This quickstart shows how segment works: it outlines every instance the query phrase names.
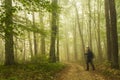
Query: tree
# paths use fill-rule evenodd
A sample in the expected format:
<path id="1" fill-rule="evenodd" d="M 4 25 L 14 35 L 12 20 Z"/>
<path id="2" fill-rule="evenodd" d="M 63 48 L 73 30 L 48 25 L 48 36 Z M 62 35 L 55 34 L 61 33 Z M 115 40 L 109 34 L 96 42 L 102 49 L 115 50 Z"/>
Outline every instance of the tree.
<path id="1" fill-rule="evenodd" d="M 97 5 L 98 11 L 97 15 L 98 13 L 98 19 L 97 17 L 98 21 L 97 28 L 98 26 L 97 30 L 98 34 L 97 32 L 98 36 L 98 52 L 99 58 L 98 56 L 99 59 L 97 60 L 101 61 L 103 53 L 102 55 L 101 43 L 101 39 L 100 28 L 100 22 L 101 24 L 100 18 L 101 14 L 100 16 L 101 10 L 101 1 L 99 0 L 97 0 L 98 6 Z"/>
<path id="2" fill-rule="evenodd" d="M 81 40 L 82 48 L 82 52 L 85 53 L 85 48 L 83 36 L 82 30 L 80 24 L 79 17 L 78 10 L 76 5 L 73 6 L 75 6 L 76 16 L 78 27 L 79 32 Z"/>
<path id="3" fill-rule="evenodd" d="M 36 57 L 38 51 L 37 50 L 37 36 L 36 32 L 33 32 L 34 42 L 34 53 Z M 34 11 L 32 11 L 32 15 L 33 23 L 33 27 L 36 27 L 35 22 L 35 15 Z"/>
<path id="4" fill-rule="evenodd" d="M 91 29 L 92 31 L 91 26 L 91 0 L 88 0 L 88 5 L 89 17 L 89 45 L 92 50 L 92 36 Z"/>
<path id="5" fill-rule="evenodd" d="M 57 52 L 56 56 L 56 60 L 59 61 L 60 60 L 59 55 L 59 41 L 60 43 L 59 38 L 59 15 L 57 13 L 57 19 L 58 17 L 57 22 L 57 50 L 56 54 Z"/>
<path id="6" fill-rule="evenodd" d="M 52 13 L 52 17 L 51 30 L 51 37 L 50 50 L 50 54 L 49 52 L 50 56 L 50 62 L 56 62 L 56 57 L 55 53 L 56 55 L 55 46 L 56 39 L 57 29 L 57 9 L 54 7 L 57 7 L 57 0 L 52 0 L 52 7 L 53 5 Z M 55 8 L 55 9 L 54 10 L 54 8 Z"/>
<path id="7" fill-rule="evenodd" d="M 117 19 L 116 14 L 115 1 L 113 0 L 109 1 L 111 0 L 105 0 L 105 11 L 106 23 L 107 37 L 107 48 L 109 49 L 107 49 L 108 59 L 109 60 L 111 61 L 111 67 L 117 69 L 119 68 L 118 57 L 118 43 L 117 28 Z M 108 53 L 109 52 L 110 50 L 110 53 Z"/>
<path id="8" fill-rule="evenodd" d="M 74 43 L 74 49 L 75 58 L 76 62 L 78 59 L 77 46 L 77 26 L 76 19 L 73 27 L 73 35 L 74 41 L 73 45 Z"/>
<path id="9" fill-rule="evenodd" d="M 117 28 L 117 20 L 116 11 L 115 4 L 115 0 L 109 0 L 109 5 L 110 9 L 109 7 L 110 11 L 110 17 L 111 21 L 110 19 L 111 26 L 111 30 L 110 28 L 111 34 L 111 40 L 112 42 L 111 41 L 112 53 L 112 64 L 111 64 L 113 68 L 119 69 L 117 68 L 119 68 L 118 57 L 118 41 Z"/>
<path id="10" fill-rule="evenodd" d="M 13 26 L 12 13 L 12 0 L 5 0 L 5 10 L 6 14 L 5 23 L 5 65 L 11 65 L 15 63 L 14 58 L 14 49 L 13 44 L 14 46 L 13 35 Z"/>
<path id="11" fill-rule="evenodd" d="M 64 45 L 65 43 L 66 55 L 66 60 L 69 61 L 70 61 L 70 47 L 68 46 L 70 46 L 69 42 L 70 42 L 68 37 L 68 33 L 67 30 L 68 30 L 65 26 L 65 33 L 64 31 L 65 35 L 65 39 L 64 43 L 65 41 Z"/>
<path id="12" fill-rule="evenodd" d="M 41 52 L 44 56 L 45 54 L 45 35 L 41 34 Z M 41 26 L 40 26 L 43 31 L 44 31 L 44 30 L 43 17 L 44 15 L 42 11 L 39 12 L 40 22 Z"/>
<path id="13" fill-rule="evenodd" d="M 111 37 L 110 30 L 110 25 L 111 27 L 110 23 L 110 19 L 109 6 L 109 0 L 105 0 L 105 11 L 106 25 L 106 29 L 107 43 L 107 58 L 110 63 L 111 61 L 111 38 L 110 35 Z"/>

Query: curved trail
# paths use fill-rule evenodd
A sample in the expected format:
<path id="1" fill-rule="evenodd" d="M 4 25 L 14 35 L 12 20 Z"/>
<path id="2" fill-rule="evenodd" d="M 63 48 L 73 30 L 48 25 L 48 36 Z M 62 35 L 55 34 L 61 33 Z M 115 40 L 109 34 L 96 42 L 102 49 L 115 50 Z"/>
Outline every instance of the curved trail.
<path id="1" fill-rule="evenodd" d="M 96 74 L 95 73 L 94 71 L 85 71 L 82 66 L 81 66 L 78 64 L 74 64 L 70 63 L 69 65 L 68 63 L 68 68 L 63 71 L 59 74 L 58 73 L 57 79 L 54 80 L 106 80 L 104 77 L 104 76 Z"/>

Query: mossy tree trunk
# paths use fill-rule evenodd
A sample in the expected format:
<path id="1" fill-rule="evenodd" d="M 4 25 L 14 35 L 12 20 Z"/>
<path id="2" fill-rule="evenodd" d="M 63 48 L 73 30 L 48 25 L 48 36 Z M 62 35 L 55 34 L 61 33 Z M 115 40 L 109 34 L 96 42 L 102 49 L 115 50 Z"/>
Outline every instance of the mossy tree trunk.
<path id="1" fill-rule="evenodd" d="M 5 10 L 6 14 L 5 25 L 5 29 L 6 27 L 5 32 L 5 65 L 13 65 L 15 63 L 14 56 L 14 49 L 13 44 L 14 46 L 13 35 L 13 26 L 12 13 L 12 0 L 5 0 Z"/>
<path id="2" fill-rule="evenodd" d="M 50 51 L 49 55 L 51 56 L 49 56 L 50 62 L 56 62 L 56 47 L 55 49 L 56 45 L 55 47 L 56 40 L 57 30 L 57 8 L 53 9 L 52 10 L 52 17 L 51 30 L 51 40 L 50 47 Z M 53 7 L 57 7 L 57 0 L 52 0 L 52 3 Z"/>

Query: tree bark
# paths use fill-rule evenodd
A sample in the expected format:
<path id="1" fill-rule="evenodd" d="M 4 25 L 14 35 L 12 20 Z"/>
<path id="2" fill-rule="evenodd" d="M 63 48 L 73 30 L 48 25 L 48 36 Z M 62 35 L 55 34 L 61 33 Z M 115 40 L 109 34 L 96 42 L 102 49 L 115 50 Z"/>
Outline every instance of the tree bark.
<path id="1" fill-rule="evenodd" d="M 105 0 L 105 11 L 106 25 L 106 29 L 107 43 L 107 56 L 108 62 L 111 62 L 111 58 L 112 60 L 111 55 L 111 48 L 112 50 L 111 45 L 111 35 L 110 30 L 111 32 L 110 27 L 111 27 L 110 20 L 110 13 L 109 4 L 109 0 Z"/>
<path id="2" fill-rule="evenodd" d="M 68 37 L 67 28 L 65 26 L 65 46 L 66 54 L 66 58 L 69 63 L 70 60 L 70 52 L 69 45 L 69 41 Z"/>
<path id="3" fill-rule="evenodd" d="M 85 48 L 83 36 L 82 31 L 80 25 L 79 16 L 78 11 L 76 5 L 75 6 L 76 14 L 78 27 L 81 40 L 82 48 L 84 54 L 85 52 Z"/>
<path id="4" fill-rule="evenodd" d="M 73 27 L 73 32 L 74 44 L 74 49 L 75 61 L 79 60 L 78 59 L 77 46 L 77 33 L 76 35 L 77 31 L 76 32 L 77 28 L 77 24 L 75 19 L 75 23 Z"/>
<path id="5" fill-rule="evenodd" d="M 45 35 L 41 34 L 41 46 L 40 49 L 41 47 L 40 51 L 41 49 L 41 54 L 45 55 Z M 39 13 L 40 21 L 41 27 L 41 28 L 44 32 L 44 30 L 43 17 L 44 15 L 42 11 L 40 12 Z"/>
<path id="6" fill-rule="evenodd" d="M 49 57 L 50 61 L 51 62 L 56 62 L 56 57 L 55 44 L 56 40 L 57 28 L 57 9 L 52 9 L 52 19 L 51 32 L 51 37 L 50 50 L 50 59 Z M 52 4 L 53 6 L 57 6 L 57 0 L 52 0 Z"/>
<path id="7" fill-rule="evenodd" d="M 100 62 L 103 58 L 102 59 L 103 54 L 102 53 L 101 42 L 100 29 L 100 21 L 101 23 L 100 18 L 101 9 L 100 6 L 101 8 L 100 2 L 101 4 L 100 0 L 97 0 L 98 2 L 97 1 L 98 5 L 98 19 L 97 17 L 98 21 L 97 29 L 98 35 L 98 53 L 99 57 L 98 58 L 100 59 L 98 59 Z"/>
<path id="8" fill-rule="evenodd" d="M 112 52 L 112 66 L 113 68 L 118 69 L 119 68 L 118 57 L 118 41 L 117 28 L 117 20 L 116 11 L 115 4 L 115 0 L 109 0 L 110 10 L 110 17 L 111 21 L 110 19 L 111 23 L 111 38 L 112 44 L 111 42 Z"/>
<path id="9" fill-rule="evenodd" d="M 33 58 L 34 54 L 33 53 L 32 42 L 31 38 L 31 34 L 28 30 L 28 36 L 29 44 L 29 48 L 31 55 L 31 60 Z"/>
<path id="10" fill-rule="evenodd" d="M 60 56 L 59 58 L 60 55 L 59 50 L 59 14 L 57 14 L 57 50 L 56 55 L 56 59 L 59 63 L 60 60 Z M 60 0 L 57 0 L 58 2 L 57 1 L 58 5 L 60 4 Z"/>
<path id="11" fill-rule="evenodd" d="M 58 18 L 57 23 L 57 49 L 56 60 L 59 61 L 60 61 L 59 54 L 59 18 Z M 58 17 L 59 17 L 60 16 L 56 16 Z"/>
<path id="12" fill-rule="evenodd" d="M 38 51 L 37 50 L 37 36 L 36 32 L 33 32 L 34 42 L 34 53 L 36 57 Z M 35 27 L 35 15 L 33 11 L 32 14 L 33 12 L 32 16 L 33 22 L 33 27 Z"/>
<path id="13" fill-rule="evenodd" d="M 6 15 L 5 24 L 6 28 L 5 33 L 5 65 L 13 65 L 15 63 L 14 58 L 14 49 L 13 44 L 14 46 L 13 35 L 13 28 L 12 23 L 13 25 L 12 14 L 12 0 L 5 0 L 5 9 Z"/>
<path id="14" fill-rule="evenodd" d="M 91 0 L 88 0 L 88 4 L 89 16 L 89 46 L 91 50 L 92 48 L 92 38 L 91 25 Z"/>

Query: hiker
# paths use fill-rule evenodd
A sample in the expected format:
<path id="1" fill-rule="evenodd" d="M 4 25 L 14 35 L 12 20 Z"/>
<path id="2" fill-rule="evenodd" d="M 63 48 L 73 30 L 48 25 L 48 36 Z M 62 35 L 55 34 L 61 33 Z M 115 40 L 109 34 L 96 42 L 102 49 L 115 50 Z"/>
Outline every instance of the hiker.
<path id="1" fill-rule="evenodd" d="M 91 51 L 89 47 L 87 47 L 87 52 L 85 53 L 86 59 L 86 63 L 87 67 L 86 71 L 90 70 L 89 69 L 89 63 L 91 65 L 93 70 L 95 70 L 94 63 L 93 65 L 93 60 L 94 56 L 92 51 Z"/>

